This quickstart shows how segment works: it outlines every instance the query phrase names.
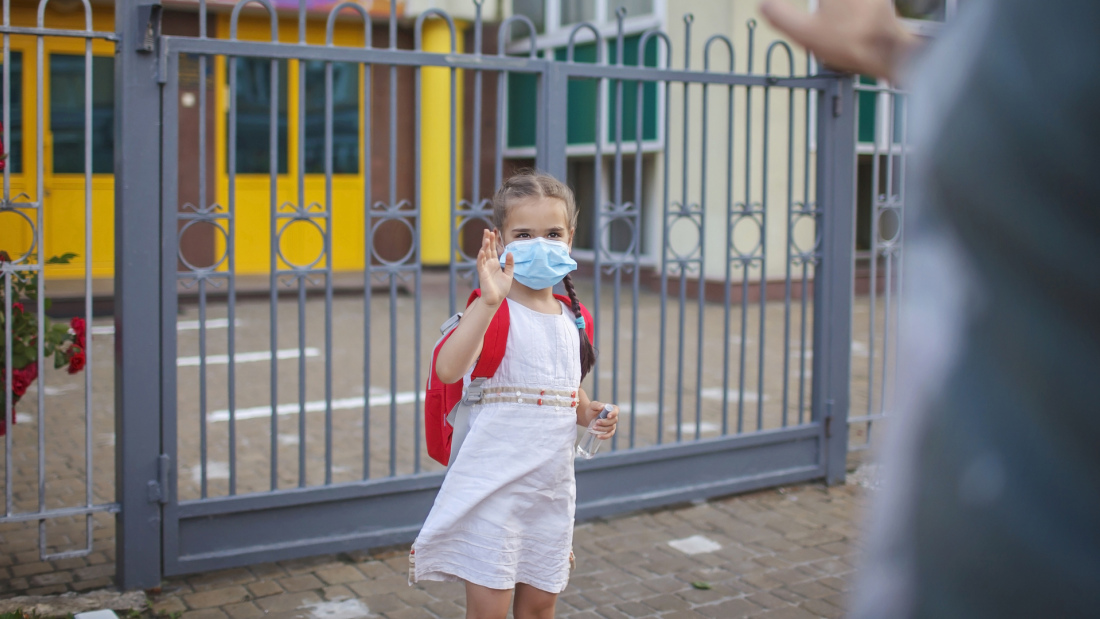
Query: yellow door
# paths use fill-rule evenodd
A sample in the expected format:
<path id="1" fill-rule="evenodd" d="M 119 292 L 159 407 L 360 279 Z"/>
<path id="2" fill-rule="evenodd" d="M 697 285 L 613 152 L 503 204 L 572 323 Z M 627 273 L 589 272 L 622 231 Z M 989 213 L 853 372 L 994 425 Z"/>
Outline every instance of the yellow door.
<path id="1" fill-rule="evenodd" d="M 43 183 L 46 211 L 44 234 L 45 255 L 49 256 L 71 253 L 78 255 L 70 264 L 52 267 L 48 273 L 53 278 L 83 278 L 89 258 L 93 277 L 109 277 L 113 274 L 114 206 L 113 148 L 114 122 L 114 58 L 110 55 L 94 55 L 92 59 L 91 93 L 85 91 L 85 58 L 82 42 L 75 48 L 63 45 L 54 46 L 45 56 L 46 63 L 43 88 L 46 98 L 44 110 L 44 167 Z M 89 151 L 86 146 L 89 125 L 91 138 L 90 161 L 92 174 L 89 194 L 85 172 Z M 91 214 L 91 247 L 86 242 L 89 209 Z M 89 93 L 91 101 L 88 107 L 86 98 Z"/>

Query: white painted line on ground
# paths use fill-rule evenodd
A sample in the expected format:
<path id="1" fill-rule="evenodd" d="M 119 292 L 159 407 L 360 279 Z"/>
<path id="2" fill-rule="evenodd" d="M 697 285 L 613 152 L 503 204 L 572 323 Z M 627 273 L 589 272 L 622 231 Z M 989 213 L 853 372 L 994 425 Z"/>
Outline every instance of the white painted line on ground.
<path id="1" fill-rule="evenodd" d="M 236 421 L 260 418 L 269 418 L 271 414 L 271 406 L 260 406 L 236 409 L 235 415 Z M 365 401 L 364 397 L 352 397 L 332 400 L 332 410 L 360 409 L 364 407 Z M 301 408 L 298 403 L 279 404 L 276 410 L 279 416 L 297 414 Z M 370 407 L 385 406 L 392 402 L 389 393 L 370 397 L 369 402 Z M 414 403 L 417 392 L 398 392 L 395 397 L 397 405 Z M 305 402 L 305 409 L 307 413 L 316 412 L 322 412 L 326 410 L 325 400 Z M 229 410 L 218 410 L 210 413 L 207 418 L 209 422 L 223 422 L 229 420 Z M 425 397 L 425 392 L 420 392 L 421 402 Z"/>
<path id="2" fill-rule="evenodd" d="M 720 428 L 719 424 L 708 422 L 702 422 L 700 425 L 700 433 L 704 433 L 717 432 Z M 694 434 L 696 430 L 696 424 L 693 422 L 685 422 L 680 425 L 682 433 L 687 434 Z M 671 431 L 676 431 L 676 425 L 672 424 L 667 428 Z"/>
<path id="3" fill-rule="evenodd" d="M 78 613 L 72 616 L 76 619 L 119 619 L 118 615 L 113 610 L 105 609 L 91 611 Z"/>
<path id="4" fill-rule="evenodd" d="M 708 388 L 701 391 L 702 397 L 706 399 L 721 400 L 723 396 L 721 388 Z M 744 395 L 744 402 L 757 402 L 760 396 L 755 392 L 745 390 Z M 728 394 L 729 402 L 738 402 L 740 397 L 740 392 L 736 389 L 729 389 Z M 766 395 L 762 398 L 766 401 L 770 398 Z"/>
<path id="5" fill-rule="evenodd" d="M 864 357 L 869 357 L 869 351 L 866 344 L 857 340 L 853 340 L 851 344 L 851 351 L 853 355 Z M 813 350 L 807 350 L 802 353 L 803 358 L 808 359 L 813 359 Z M 796 359 L 799 355 L 795 352 L 801 349 L 797 347 L 792 347 L 791 350 L 796 354 L 792 354 L 791 357 Z"/>
<path id="6" fill-rule="evenodd" d="M 637 402 L 634 414 L 635 416 L 642 417 L 655 416 L 658 411 L 658 406 L 657 402 Z M 619 403 L 620 413 L 625 415 L 631 412 L 631 406 L 629 402 Z"/>
<path id="7" fill-rule="evenodd" d="M 357 619 L 378 616 L 371 613 L 367 605 L 357 598 L 337 598 L 330 600 L 305 603 L 299 609 L 308 611 L 311 619 Z"/>
<path id="8" fill-rule="evenodd" d="M 690 537 L 674 540 L 668 542 L 671 547 L 689 555 L 708 553 L 721 550 L 722 546 L 716 542 L 702 535 L 695 535 Z"/>
<path id="9" fill-rule="evenodd" d="M 75 391 L 83 388 L 83 384 L 68 384 L 64 385 L 58 386 L 47 385 L 45 388 L 45 396 L 56 396 Z M 36 383 L 31 385 L 27 389 L 27 393 L 37 392 L 38 384 Z"/>
<path id="10" fill-rule="evenodd" d="M 270 361 L 271 355 L 270 351 L 236 353 L 234 357 L 235 363 Z M 298 359 L 301 351 L 297 348 L 292 349 L 281 349 L 276 351 L 276 359 Z M 178 358 L 177 363 L 178 367 L 192 367 L 200 365 L 200 356 L 190 356 Z M 206 365 L 227 365 L 229 361 L 229 355 L 206 355 Z M 307 358 L 321 356 L 318 348 L 306 347 L 304 351 Z"/>
<path id="11" fill-rule="evenodd" d="M 207 329 L 221 329 L 228 328 L 230 321 L 226 318 L 214 318 L 205 320 L 205 325 Z M 90 331 L 92 335 L 115 335 L 115 325 L 100 325 L 91 327 Z M 180 321 L 177 324 L 177 331 L 185 331 L 198 330 L 200 327 L 200 321 L 196 320 Z M 234 326 L 240 326 L 244 323 L 239 319 L 234 320 Z"/>
<path id="12" fill-rule="evenodd" d="M 229 479 L 229 470 L 228 463 L 213 461 L 207 461 L 207 480 L 216 480 Z M 196 484 L 201 484 L 202 471 L 201 466 L 197 465 L 192 467 L 190 471 L 193 482 Z"/>

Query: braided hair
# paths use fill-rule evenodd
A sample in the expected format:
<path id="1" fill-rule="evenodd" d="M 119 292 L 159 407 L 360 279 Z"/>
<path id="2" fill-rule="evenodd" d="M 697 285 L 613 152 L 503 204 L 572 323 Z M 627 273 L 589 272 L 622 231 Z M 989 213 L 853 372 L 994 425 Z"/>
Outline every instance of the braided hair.
<path id="1" fill-rule="evenodd" d="M 561 200 L 565 207 L 570 229 L 575 229 L 578 218 L 578 212 L 573 192 L 569 187 L 551 175 L 531 170 L 521 170 L 503 182 L 494 195 L 492 201 L 492 225 L 499 230 L 504 230 L 504 221 L 509 207 L 517 202 L 532 198 L 541 199 L 549 198 Z M 581 380 L 585 378 L 595 363 L 596 351 L 584 327 L 578 327 L 580 340 Z M 570 299 L 571 309 L 575 318 L 582 318 L 581 306 L 571 276 L 567 274 L 562 282 Z"/>

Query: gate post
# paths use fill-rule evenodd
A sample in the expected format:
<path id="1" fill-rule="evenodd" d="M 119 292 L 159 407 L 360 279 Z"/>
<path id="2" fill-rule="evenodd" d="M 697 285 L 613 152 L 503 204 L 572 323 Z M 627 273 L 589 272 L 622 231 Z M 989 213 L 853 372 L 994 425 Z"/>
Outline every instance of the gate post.
<path id="1" fill-rule="evenodd" d="M 822 456 L 827 483 L 832 485 L 844 482 L 846 470 L 852 325 L 855 209 L 856 105 L 852 77 L 839 76 L 828 88 L 818 92 L 817 121 L 817 159 L 816 163 L 818 224 L 820 239 L 820 259 L 814 276 L 814 337 L 812 418 L 822 423 L 824 448 Z"/>
<path id="2" fill-rule="evenodd" d="M 160 86 L 157 81 L 155 48 L 160 9 L 159 0 L 118 0 L 115 5 L 115 24 L 119 38 L 115 61 L 115 274 L 114 278 L 115 370 L 116 500 L 121 509 L 116 517 L 116 583 L 122 590 L 157 586 L 161 579 L 161 516 L 158 459 L 161 451 L 160 348 L 161 339 L 160 268 L 161 259 L 160 158 Z"/>

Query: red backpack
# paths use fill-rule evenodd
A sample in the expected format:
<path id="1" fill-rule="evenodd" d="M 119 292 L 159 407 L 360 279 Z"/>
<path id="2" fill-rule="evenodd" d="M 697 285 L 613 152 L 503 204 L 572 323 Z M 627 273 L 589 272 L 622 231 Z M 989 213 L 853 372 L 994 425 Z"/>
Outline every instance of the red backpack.
<path id="1" fill-rule="evenodd" d="M 507 344 L 510 322 L 508 303 L 502 303 L 491 321 L 484 337 L 483 348 L 472 372 L 470 387 L 464 391 L 462 380 L 449 384 L 444 383 L 436 376 L 435 365 L 441 347 L 457 326 L 462 314 L 455 314 L 441 326 L 442 337 L 434 346 L 426 391 L 424 415 L 428 456 L 446 466 L 450 460 L 454 427 L 446 417 L 461 404 L 469 406 L 481 401 L 481 384 L 494 375 L 504 356 Z M 594 341 L 594 323 L 591 315 L 582 303 L 581 313 L 585 320 L 585 329 L 590 341 Z M 482 292 L 478 289 L 473 291 L 468 299 L 467 308 Z M 571 301 L 567 296 L 553 295 L 560 301 L 571 307 Z"/>

